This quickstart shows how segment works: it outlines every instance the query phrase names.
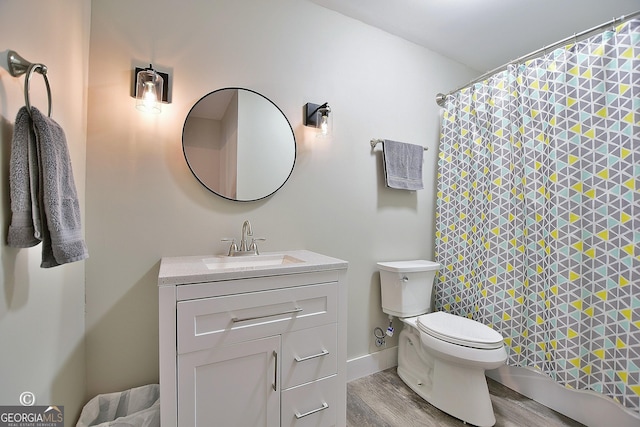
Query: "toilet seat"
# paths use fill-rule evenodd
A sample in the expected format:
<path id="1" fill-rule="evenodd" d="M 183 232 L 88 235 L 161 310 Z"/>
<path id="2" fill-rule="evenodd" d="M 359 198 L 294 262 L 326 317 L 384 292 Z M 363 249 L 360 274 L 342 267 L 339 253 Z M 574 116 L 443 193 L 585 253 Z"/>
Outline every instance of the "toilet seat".
<path id="1" fill-rule="evenodd" d="M 495 349 L 503 347 L 503 338 L 501 334 L 487 326 L 471 319 L 440 311 L 420 316 L 417 319 L 416 324 L 419 330 L 436 338 L 454 344 L 479 349 Z"/>

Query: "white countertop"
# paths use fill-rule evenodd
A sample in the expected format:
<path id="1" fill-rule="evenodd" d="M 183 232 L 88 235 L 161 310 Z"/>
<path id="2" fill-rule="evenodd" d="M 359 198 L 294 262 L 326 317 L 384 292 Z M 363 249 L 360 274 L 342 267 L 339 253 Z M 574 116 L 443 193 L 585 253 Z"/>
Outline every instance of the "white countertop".
<path id="1" fill-rule="evenodd" d="M 229 257 L 236 259 L 249 260 L 256 258 L 278 255 L 284 255 L 304 261 L 300 262 L 272 265 L 250 266 L 240 266 L 236 268 L 210 269 L 207 265 L 207 260 L 227 258 L 219 255 L 192 256 L 180 257 L 163 257 L 161 261 L 158 279 L 158 286 L 168 286 L 246 278 L 259 277 L 342 269 L 347 269 L 348 262 L 306 250 L 287 251 L 263 253 L 257 256 Z"/>

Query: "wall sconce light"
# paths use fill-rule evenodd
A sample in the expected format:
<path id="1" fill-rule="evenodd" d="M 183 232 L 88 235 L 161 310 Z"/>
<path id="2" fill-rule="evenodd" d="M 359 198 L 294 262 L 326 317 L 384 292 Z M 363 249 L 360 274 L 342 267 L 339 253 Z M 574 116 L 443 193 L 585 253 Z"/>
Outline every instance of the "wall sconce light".
<path id="1" fill-rule="evenodd" d="M 304 118 L 303 123 L 305 126 L 314 127 L 318 129 L 317 137 L 330 137 L 332 129 L 332 121 L 330 117 L 331 109 L 327 102 L 321 105 L 310 103 L 305 104 L 304 109 Z"/>
<path id="2" fill-rule="evenodd" d="M 135 87 L 136 109 L 155 114 L 161 113 L 161 102 L 168 103 L 168 93 L 169 77 L 167 73 L 162 73 L 155 70 L 150 63 L 149 68 L 135 68 Z"/>

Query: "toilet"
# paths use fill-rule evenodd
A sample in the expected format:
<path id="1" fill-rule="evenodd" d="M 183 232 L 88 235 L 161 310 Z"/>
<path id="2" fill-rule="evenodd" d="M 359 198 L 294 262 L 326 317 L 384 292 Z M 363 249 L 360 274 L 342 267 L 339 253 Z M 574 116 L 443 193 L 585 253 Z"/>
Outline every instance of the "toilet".
<path id="1" fill-rule="evenodd" d="M 442 267 L 439 263 L 422 260 L 383 262 L 377 263 L 380 274 L 383 311 L 389 315 L 398 317 L 404 324 L 398 343 L 398 375 L 416 393 L 435 407 L 465 422 L 478 426 L 494 426 L 495 418 L 485 376 L 485 370 L 497 368 L 505 363 L 507 355 L 501 334 L 489 327 L 471 319 L 443 312 L 432 312 L 432 289 L 436 273 Z"/>

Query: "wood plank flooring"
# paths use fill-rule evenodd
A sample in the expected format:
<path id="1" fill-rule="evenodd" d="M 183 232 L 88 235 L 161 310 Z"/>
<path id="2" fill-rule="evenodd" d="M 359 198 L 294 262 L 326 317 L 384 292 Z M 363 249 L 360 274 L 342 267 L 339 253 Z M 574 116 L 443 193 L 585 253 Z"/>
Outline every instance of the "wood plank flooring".
<path id="1" fill-rule="evenodd" d="M 347 427 L 459 427 L 465 424 L 461 421 L 452 417 L 429 404 L 412 391 L 398 376 L 395 367 L 375 374 L 349 382 L 347 386 Z M 496 427 L 557 427 L 566 426 L 575 427 L 583 425 L 515 392 L 495 381 L 487 379 L 496 418 Z"/>

